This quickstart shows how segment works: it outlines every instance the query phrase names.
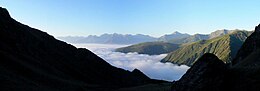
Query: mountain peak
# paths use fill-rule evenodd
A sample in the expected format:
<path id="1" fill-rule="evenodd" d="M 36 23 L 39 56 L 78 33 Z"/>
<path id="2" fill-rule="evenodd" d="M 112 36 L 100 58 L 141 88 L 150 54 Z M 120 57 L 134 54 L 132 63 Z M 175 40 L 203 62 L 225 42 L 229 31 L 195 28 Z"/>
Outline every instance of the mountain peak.
<path id="1" fill-rule="evenodd" d="M 182 34 L 180 32 L 176 31 L 171 34 Z"/>
<path id="2" fill-rule="evenodd" d="M 0 19 L 7 19 L 12 17 L 10 15 L 6 8 L 4 8 L 0 7 L 0 17 L 4 17 Z"/>
<path id="3" fill-rule="evenodd" d="M 259 34 L 260 30 L 260 23 L 259 25 L 255 27 L 255 32 L 258 32 Z"/>

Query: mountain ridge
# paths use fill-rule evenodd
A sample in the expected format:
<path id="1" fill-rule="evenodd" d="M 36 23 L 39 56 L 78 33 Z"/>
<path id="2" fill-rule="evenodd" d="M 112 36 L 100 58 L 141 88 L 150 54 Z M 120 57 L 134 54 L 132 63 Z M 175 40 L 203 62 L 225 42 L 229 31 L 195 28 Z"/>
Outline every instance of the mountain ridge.
<path id="1" fill-rule="evenodd" d="M 190 36 L 192 36 L 186 33 L 181 33 L 177 31 L 176 31 L 170 34 L 166 34 L 158 38 L 157 41 L 161 41 L 166 42 L 173 39 L 178 39 L 185 38 Z"/>
<path id="2" fill-rule="evenodd" d="M 168 42 L 176 44 L 181 44 L 190 43 L 202 40 L 208 40 L 214 38 L 223 36 L 227 34 L 229 34 L 235 31 L 246 31 L 244 30 L 237 30 L 239 29 L 231 30 L 224 29 L 222 30 L 218 30 L 214 31 L 209 34 L 195 34 L 188 37 L 183 38 L 173 39 L 169 40 Z"/>
<path id="3" fill-rule="evenodd" d="M 90 35 L 86 37 L 82 36 L 80 38 L 79 36 L 77 37 L 73 36 L 61 37 L 57 37 L 57 38 L 65 41 L 71 43 L 92 43 L 109 44 L 134 44 L 144 42 L 154 41 L 157 39 L 148 35 L 138 34 L 133 35 L 131 34 L 117 34 L 119 33 L 108 34 L 106 33 L 99 36 L 95 35 Z"/>
<path id="4" fill-rule="evenodd" d="M 184 45 L 180 48 L 168 54 L 162 61 L 163 62 L 172 62 L 176 64 L 183 64 L 191 66 L 192 65 L 196 62 L 195 61 L 205 53 L 212 53 L 216 55 L 222 60 L 226 63 L 231 63 L 231 61 L 235 56 L 240 47 L 248 36 L 250 35 L 250 32 L 244 31 L 234 31 L 230 34 L 229 34 L 211 39 L 207 40 L 203 40 Z"/>

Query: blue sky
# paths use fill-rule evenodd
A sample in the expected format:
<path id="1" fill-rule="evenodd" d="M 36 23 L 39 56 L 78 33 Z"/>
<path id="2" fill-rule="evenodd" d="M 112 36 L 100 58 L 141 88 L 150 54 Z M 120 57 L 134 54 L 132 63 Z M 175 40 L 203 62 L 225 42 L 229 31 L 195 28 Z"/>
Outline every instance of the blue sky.
<path id="1" fill-rule="evenodd" d="M 191 34 L 200 33 L 205 34 L 220 29 L 242 29 L 253 30 L 255 26 L 260 23 L 260 1 L 256 0 L 0 0 L 0 6 L 8 9 L 12 17 L 19 21 L 32 27 L 37 28 L 50 34 L 56 36 L 65 36 L 69 35 L 76 36 L 99 35 L 105 33 L 139 34 L 146 34 L 154 36 L 159 36 L 177 31 Z"/>

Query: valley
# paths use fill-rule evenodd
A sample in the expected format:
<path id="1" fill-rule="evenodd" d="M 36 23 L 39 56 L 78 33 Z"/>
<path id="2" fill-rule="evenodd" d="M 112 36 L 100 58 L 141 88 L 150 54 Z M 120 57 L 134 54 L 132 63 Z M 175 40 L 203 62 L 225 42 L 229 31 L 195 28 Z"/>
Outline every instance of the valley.
<path id="1" fill-rule="evenodd" d="M 68 0 L 64 1 L 54 0 L 30 0 L 26 1 L 16 0 L 0 0 L 0 91 L 259 91 L 260 87 L 260 38 L 259 1 L 253 0 L 239 1 L 215 0 L 196 0 L 192 1 L 182 0 Z"/>

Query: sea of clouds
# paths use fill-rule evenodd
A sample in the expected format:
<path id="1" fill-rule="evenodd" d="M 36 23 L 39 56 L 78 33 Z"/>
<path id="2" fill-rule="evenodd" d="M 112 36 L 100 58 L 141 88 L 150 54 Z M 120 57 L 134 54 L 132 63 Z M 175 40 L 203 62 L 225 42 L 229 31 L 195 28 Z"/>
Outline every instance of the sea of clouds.
<path id="1" fill-rule="evenodd" d="M 189 68 L 188 66 L 184 65 L 179 66 L 171 63 L 161 63 L 160 60 L 164 58 L 167 54 L 155 55 L 150 55 L 134 53 L 125 53 L 115 52 L 114 50 L 117 48 L 128 46 L 129 45 L 123 45 L 105 44 L 72 44 L 79 48 L 86 48 L 93 52 L 97 55 L 102 58 L 109 63 L 114 66 L 117 67 L 127 70 L 131 71 L 135 69 L 135 68 L 140 70 L 141 71 L 149 77 L 155 79 L 171 81 L 180 79 L 180 78 Z"/>

